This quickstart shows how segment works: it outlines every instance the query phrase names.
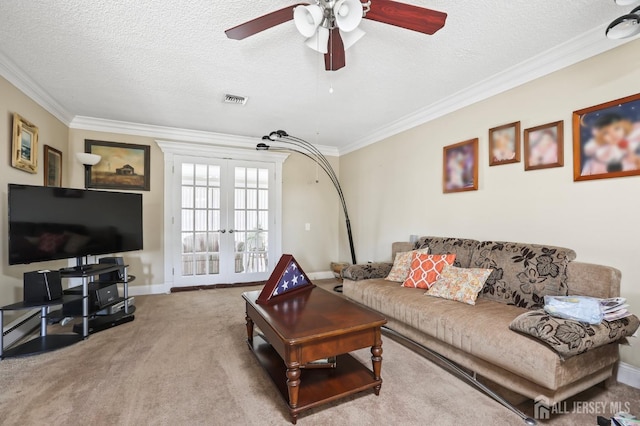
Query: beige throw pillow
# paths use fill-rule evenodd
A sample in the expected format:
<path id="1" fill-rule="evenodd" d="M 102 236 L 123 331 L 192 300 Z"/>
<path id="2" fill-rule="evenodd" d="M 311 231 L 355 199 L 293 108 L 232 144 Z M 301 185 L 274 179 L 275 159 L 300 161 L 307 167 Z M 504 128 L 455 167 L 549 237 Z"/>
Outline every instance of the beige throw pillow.
<path id="1" fill-rule="evenodd" d="M 410 269 L 413 256 L 414 253 L 429 254 L 429 249 L 428 247 L 424 249 L 415 250 L 407 252 L 400 252 L 396 253 L 395 259 L 391 270 L 389 274 L 386 278 L 386 280 L 403 283 L 407 279 Z"/>

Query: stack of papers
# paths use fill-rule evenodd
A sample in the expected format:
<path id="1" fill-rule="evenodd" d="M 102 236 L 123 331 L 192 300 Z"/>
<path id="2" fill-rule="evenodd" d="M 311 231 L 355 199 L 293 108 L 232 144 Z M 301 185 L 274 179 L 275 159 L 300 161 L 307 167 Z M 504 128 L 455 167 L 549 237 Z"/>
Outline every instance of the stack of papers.
<path id="1" fill-rule="evenodd" d="M 626 299 L 621 297 L 615 297 L 617 298 L 601 299 L 600 301 L 600 305 L 604 320 L 611 321 L 623 318 L 632 315 L 627 309 L 630 306 L 626 303 Z"/>

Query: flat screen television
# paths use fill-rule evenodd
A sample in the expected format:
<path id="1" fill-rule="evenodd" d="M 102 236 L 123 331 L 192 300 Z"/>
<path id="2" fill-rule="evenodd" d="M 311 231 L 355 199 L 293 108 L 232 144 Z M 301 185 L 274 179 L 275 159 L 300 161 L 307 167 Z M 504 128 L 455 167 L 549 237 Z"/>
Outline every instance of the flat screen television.
<path id="1" fill-rule="evenodd" d="M 9 247 L 9 265 L 73 258 L 77 258 L 80 265 L 84 256 L 110 254 L 143 249 L 142 194 L 130 193 L 8 184 Z"/>

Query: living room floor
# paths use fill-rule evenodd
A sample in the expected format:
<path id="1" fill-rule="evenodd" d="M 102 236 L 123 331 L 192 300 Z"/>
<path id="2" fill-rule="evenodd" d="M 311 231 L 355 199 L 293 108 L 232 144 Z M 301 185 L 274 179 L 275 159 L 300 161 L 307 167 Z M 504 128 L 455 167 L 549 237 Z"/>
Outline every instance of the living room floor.
<path id="1" fill-rule="evenodd" d="M 88 340 L 58 351 L 30 357 L 0 361 L 0 416 L 2 425 L 60 424 L 71 425 L 102 424 L 135 425 L 283 425 L 290 424 L 285 404 L 245 343 L 246 333 L 242 292 L 256 290 L 261 287 L 235 287 L 228 288 L 136 297 L 136 321 L 92 335 Z M 383 337 L 384 359 L 382 369 L 383 385 L 379 398 L 369 391 L 302 413 L 298 424 L 331 425 L 399 424 L 406 425 L 519 425 L 524 424 L 519 417 L 434 364 L 389 338 Z M 631 410 L 640 410 L 640 390 L 616 383 L 608 389 L 595 387 L 577 396 L 570 401 L 607 403 L 619 401 L 629 402 Z M 584 412 L 557 415 L 542 423 L 554 425 L 596 425 L 595 415 Z M 356 357 L 368 365 L 370 357 L 368 349 L 355 352 Z M 315 281 L 319 286 L 329 290 L 337 283 L 333 280 Z M 533 403 L 521 405 L 532 416 Z"/>

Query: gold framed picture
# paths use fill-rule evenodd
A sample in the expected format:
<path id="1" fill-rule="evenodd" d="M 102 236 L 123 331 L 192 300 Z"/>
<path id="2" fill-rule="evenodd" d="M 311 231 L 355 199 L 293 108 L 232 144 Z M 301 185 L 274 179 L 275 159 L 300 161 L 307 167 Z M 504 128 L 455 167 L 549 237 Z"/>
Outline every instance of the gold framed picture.
<path id="1" fill-rule="evenodd" d="M 14 113 L 13 120 L 13 134 L 11 163 L 12 167 L 22 170 L 26 172 L 35 174 L 38 170 L 37 164 L 38 150 L 38 128 L 33 124 L 16 113 Z"/>
<path id="2" fill-rule="evenodd" d="M 62 187 L 62 152 L 48 145 L 44 145 L 44 186 L 53 187 Z"/>

